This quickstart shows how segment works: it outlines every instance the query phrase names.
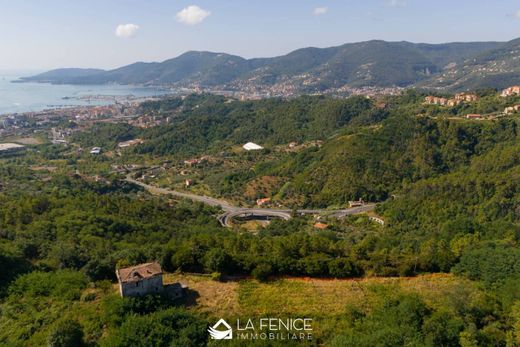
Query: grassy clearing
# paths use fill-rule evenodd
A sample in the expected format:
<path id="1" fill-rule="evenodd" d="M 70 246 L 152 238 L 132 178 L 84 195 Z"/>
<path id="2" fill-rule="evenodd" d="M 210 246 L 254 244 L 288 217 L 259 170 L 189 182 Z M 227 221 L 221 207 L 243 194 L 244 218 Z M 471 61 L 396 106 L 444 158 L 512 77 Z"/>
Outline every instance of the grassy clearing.
<path id="1" fill-rule="evenodd" d="M 6 141 L 8 141 L 18 143 L 24 145 L 39 145 L 44 143 L 44 141 L 42 138 L 30 137 L 13 137 L 11 138 L 7 138 Z"/>
<path id="2" fill-rule="evenodd" d="M 269 315 L 278 314 L 291 315 L 295 314 L 306 315 L 316 315 L 325 313 L 332 315 L 344 313 L 347 306 L 374 302 L 387 292 L 400 291 L 419 294 L 430 306 L 446 305 L 450 294 L 459 292 L 463 295 L 478 295 L 479 291 L 471 282 L 448 274 L 439 274 L 399 278 L 331 279 L 297 278 L 285 278 L 265 283 L 247 279 L 235 282 L 217 282 L 206 276 L 168 274 L 165 278 L 165 283 L 180 282 L 186 285 L 194 292 L 195 300 L 192 304 L 193 309 L 215 316 L 225 315 Z"/>
<path id="3" fill-rule="evenodd" d="M 168 274 L 165 282 L 180 282 L 188 286 L 192 292 L 188 305 L 191 309 L 206 314 L 211 321 L 222 318 L 232 320 L 236 318 L 242 319 L 264 317 L 304 317 L 313 319 L 313 326 L 316 342 L 325 341 L 332 337 L 340 331 L 345 331 L 350 323 L 349 313 L 352 307 L 369 310 L 382 300 L 400 292 L 417 294 L 431 307 L 448 307 L 455 310 L 457 306 L 457 300 L 464 300 L 470 296 L 475 297 L 484 295 L 473 283 L 449 274 L 438 274 L 404 278 L 380 278 L 346 279 L 284 278 L 265 283 L 249 279 L 224 283 L 215 281 L 208 276 Z"/>
<path id="4" fill-rule="evenodd" d="M 213 317 L 235 315 L 239 314 L 238 290 L 239 286 L 239 282 L 227 282 L 225 283 L 212 280 L 209 276 L 181 275 L 175 274 L 167 274 L 164 278 L 164 283 L 170 283 L 179 282 L 189 288 L 188 295 L 187 305 L 198 311 L 208 314 Z"/>

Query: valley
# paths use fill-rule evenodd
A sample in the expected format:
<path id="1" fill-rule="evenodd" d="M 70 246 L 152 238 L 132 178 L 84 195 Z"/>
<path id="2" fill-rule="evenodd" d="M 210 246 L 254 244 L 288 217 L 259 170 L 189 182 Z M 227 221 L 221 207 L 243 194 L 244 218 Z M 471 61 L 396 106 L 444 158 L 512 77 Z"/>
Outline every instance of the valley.
<path id="1" fill-rule="evenodd" d="M 0 325 L 10 327 L 0 333 L 2 344 L 39 344 L 69 322 L 77 322 L 87 343 L 94 345 L 125 345 L 136 339 L 134 326 L 186 336 L 203 344 L 207 325 L 222 317 L 230 321 L 247 316 L 253 319 L 272 314 L 313 316 L 313 339 L 309 345 L 373 345 L 390 338 L 396 346 L 415 339 L 434 346 L 444 340 L 456 345 L 461 339 L 496 344 L 516 337 L 519 264 L 518 241 L 519 198 L 518 115 L 515 107 L 520 101 L 513 87 L 510 93 L 493 90 L 462 94 L 431 94 L 413 90 L 394 96 L 335 98 L 322 96 L 246 101 L 206 94 L 162 98 L 132 106 L 133 117 L 124 117 L 117 108 L 77 110 L 83 117 L 74 117 L 74 110 L 17 115 L 6 122 L 1 137 L 6 149 L 0 156 L 0 264 L 5 270 L 0 276 Z M 160 265 L 166 285 L 185 285 L 183 300 L 156 295 L 139 298 L 122 298 L 117 294 L 114 269 L 152 262 Z M 176 331 L 166 328 L 169 318 L 189 323 Z M 389 331 L 383 335 L 370 331 Z"/>
<path id="2" fill-rule="evenodd" d="M 517 1 L 423 1 L 401 0 L 351 1 L 193 1 L 30 0 L 0 2 L 0 262 L 0 347 L 520 347 L 520 6 Z"/>

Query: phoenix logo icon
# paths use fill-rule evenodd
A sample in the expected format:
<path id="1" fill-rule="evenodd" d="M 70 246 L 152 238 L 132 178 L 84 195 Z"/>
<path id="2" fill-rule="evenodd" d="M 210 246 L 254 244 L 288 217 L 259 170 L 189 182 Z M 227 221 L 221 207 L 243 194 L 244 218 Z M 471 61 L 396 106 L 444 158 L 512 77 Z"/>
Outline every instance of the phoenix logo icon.
<path id="1" fill-rule="evenodd" d="M 213 326 L 208 328 L 208 331 L 212 339 L 219 340 L 225 340 L 232 339 L 232 328 L 225 320 L 221 319 Z M 222 325 L 226 330 L 219 330 Z"/>

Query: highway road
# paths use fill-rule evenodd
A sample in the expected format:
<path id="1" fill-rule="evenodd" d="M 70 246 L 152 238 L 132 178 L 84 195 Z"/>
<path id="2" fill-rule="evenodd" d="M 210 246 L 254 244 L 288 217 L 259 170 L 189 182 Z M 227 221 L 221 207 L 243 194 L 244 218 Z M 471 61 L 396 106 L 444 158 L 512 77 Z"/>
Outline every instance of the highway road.
<path id="1" fill-rule="evenodd" d="M 144 188 L 152 194 L 166 195 L 170 195 L 203 203 L 212 206 L 219 207 L 225 212 L 217 218 L 223 226 L 231 226 L 232 219 L 238 217 L 254 217 L 277 218 L 288 220 L 292 217 L 294 211 L 286 209 L 260 208 L 247 208 L 238 206 L 234 206 L 224 200 L 218 199 L 211 197 L 182 192 L 158 187 L 141 182 L 132 178 L 131 175 L 127 175 L 126 181 L 140 186 Z M 310 214 L 315 215 L 325 215 L 334 218 L 342 218 L 348 215 L 358 214 L 374 210 L 376 204 L 367 204 L 362 206 L 344 209 L 335 210 L 319 209 L 300 209 L 295 211 L 297 214 L 302 215 Z"/>

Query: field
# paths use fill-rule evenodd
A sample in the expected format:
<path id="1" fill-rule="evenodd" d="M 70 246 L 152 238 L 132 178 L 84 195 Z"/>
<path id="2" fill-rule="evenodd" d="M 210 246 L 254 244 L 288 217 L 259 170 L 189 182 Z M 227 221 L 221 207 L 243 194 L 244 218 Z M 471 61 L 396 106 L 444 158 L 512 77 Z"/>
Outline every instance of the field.
<path id="1" fill-rule="evenodd" d="M 326 312 L 330 314 L 342 314 L 348 305 L 356 305 L 361 302 L 368 303 L 374 302 L 385 291 L 393 291 L 400 290 L 419 294 L 429 305 L 435 306 L 444 304 L 447 299 L 446 294 L 455 292 L 463 286 L 474 294 L 479 291 L 468 281 L 449 274 L 438 274 L 413 277 L 388 278 L 339 279 L 293 278 L 284 278 L 265 283 L 247 279 L 238 281 L 222 282 L 214 281 L 209 276 L 168 274 L 164 277 L 166 283 L 180 282 L 196 293 L 194 309 L 216 317 L 224 315 L 248 315 L 293 314 L 320 315 Z"/>
<path id="2" fill-rule="evenodd" d="M 24 145 L 38 145 L 44 143 L 44 141 L 42 138 L 30 137 L 13 137 L 11 138 L 7 138 L 3 141 L 8 142 L 12 142 Z"/>
<path id="3" fill-rule="evenodd" d="M 206 314 L 211 321 L 221 319 L 242 319 L 264 317 L 305 317 L 313 319 L 314 336 L 320 341 L 333 337 L 334 332 L 342 331 L 349 323 L 348 313 L 351 308 L 369 309 L 389 296 L 399 293 L 416 293 L 431 307 L 457 307 L 456 298 L 464 299 L 470 297 L 478 297 L 483 294 L 469 281 L 447 274 L 426 275 L 417 277 L 346 279 L 284 278 L 264 283 L 249 279 L 226 282 L 215 281 L 207 276 L 168 274 L 165 278 L 166 283 L 179 282 L 189 287 L 189 298 L 187 305 L 190 309 Z"/>

